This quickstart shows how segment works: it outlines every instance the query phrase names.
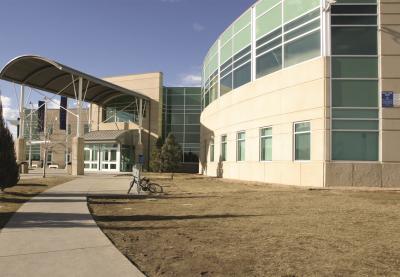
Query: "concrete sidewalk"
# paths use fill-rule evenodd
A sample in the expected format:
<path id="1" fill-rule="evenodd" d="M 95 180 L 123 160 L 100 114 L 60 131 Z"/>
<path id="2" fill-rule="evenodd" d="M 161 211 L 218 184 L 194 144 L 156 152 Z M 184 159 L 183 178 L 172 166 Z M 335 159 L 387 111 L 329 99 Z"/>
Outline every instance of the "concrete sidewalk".
<path id="1" fill-rule="evenodd" d="M 70 277 L 87 276 L 114 276 L 118 277 L 129 276 L 145 276 L 121 254 L 101 231 L 93 220 L 87 207 L 86 198 L 87 194 L 126 194 L 129 182 L 129 178 L 96 175 L 98 176 L 86 176 L 50 189 L 23 205 L 0 233 L 0 275 L 9 277 L 14 276 L 66 276 Z"/>

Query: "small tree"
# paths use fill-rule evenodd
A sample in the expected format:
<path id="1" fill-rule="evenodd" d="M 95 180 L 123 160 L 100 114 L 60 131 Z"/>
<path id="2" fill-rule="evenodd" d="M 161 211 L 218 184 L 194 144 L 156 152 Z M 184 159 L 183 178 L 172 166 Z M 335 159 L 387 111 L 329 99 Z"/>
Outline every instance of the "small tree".
<path id="1" fill-rule="evenodd" d="M 150 165 L 150 169 L 154 172 L 161 172 L 162 167 L 161 164 L 161 150 L 164 143 L 164 141 L 162 137 L 159 137 L 156 141 L 155 146 L 152 151 L 151 156 Z"/>
<path id="2" fill-rule="evenodd" d="M 0 94 L 0 188 L 2 192 L 6 188 L 11 187 L 17 184 L 19 180 L 19 169 L 16 161 L 16 157 L 13 138 L 11 133 L 7 127 L 3 115 L 3 110 L 1 98 L 1 91 Z"/>
<path id="3" fill-rule="evenodd" d="M 180 146 L 176 141 L 175 137 L 173 134 L 169 134 L 164 144 L 161 149 L 161 163 L 162 171 L 165 172 L 170 172 L 171 174 L 171 179 L 173 179 L 174 175 L 180 164 L 182 159 L 182 151 Z"/>

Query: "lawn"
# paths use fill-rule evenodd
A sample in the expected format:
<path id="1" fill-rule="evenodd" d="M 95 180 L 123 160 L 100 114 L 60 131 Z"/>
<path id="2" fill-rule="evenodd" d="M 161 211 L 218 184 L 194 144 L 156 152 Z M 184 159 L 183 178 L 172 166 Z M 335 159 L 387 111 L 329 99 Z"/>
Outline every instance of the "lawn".
<path id="1" fill-rule="evenodd" d="M 74 179 L 73 177 L 61 176 L 55 177 L 48 177 L 44 179 L 42 178 L 24 179 L 20 180 L 18 184 L 12 188 L 8 188 L 2 193 L 0 193 L 0 229 L 4 227 L 11 217 L 13 213 L 17 211 L 21 205 L 29 200 L 33 197 L 46 190 L 57 185 L 70 181 Z"/>
<path id="2" fill-rule="evenodd" d="M 178 175 L 175 180 L 160 179 L 156 181 L 165 186 L 166 195 L 138 198 L 116 197 L 103 198 L 95 197 L 89 199 L 89 206 L 99 226 L 120 250 L 124 254 L 148 276 L 400 276 L 400 192 L 385 192 L 337 190 L 319 190 L 230 181 L 218 179 L 197 177 L 196 175 Z"/>

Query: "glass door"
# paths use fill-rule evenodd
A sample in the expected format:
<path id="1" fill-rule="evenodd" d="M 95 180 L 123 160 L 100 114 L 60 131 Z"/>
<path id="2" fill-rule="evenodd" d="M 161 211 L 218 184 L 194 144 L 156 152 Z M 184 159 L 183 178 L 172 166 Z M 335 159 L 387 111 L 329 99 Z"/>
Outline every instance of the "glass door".
<path id="1" fill-rule="evenodd" d="M 103 144 L 101 147 L 101 171 L 119 171 L 119 148 L 117 144 Z"/>
<path id="2" fill-rule="evenodd" d="M 98 171 L 99 169 L 98 164 L 99 166 L 99 159 L 98 155 L 99 151 L 99 145 L 85 145 L 84 152 L 84 156 L 85 170 L 92 171 Z"/>

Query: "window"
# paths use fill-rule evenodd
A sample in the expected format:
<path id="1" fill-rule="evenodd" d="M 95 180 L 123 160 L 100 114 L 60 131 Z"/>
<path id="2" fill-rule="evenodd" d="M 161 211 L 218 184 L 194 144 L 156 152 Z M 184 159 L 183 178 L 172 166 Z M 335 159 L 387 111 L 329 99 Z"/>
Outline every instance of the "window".
<path id="1" fill-rule="evenodd" d="M 260 130 L 260 160 L 263 161 L 271 161 L 272 159 L 272 128 L 263 128 L 261 129 Z"/>
<path id="2" fill-rule="evenodd" d="M 299 122 L 294 124 L 294 140 L 295 140 L 294 144 L 295 160 L 300 161 L 310 160 L 310 155 L 311 137 L 310 122 Z"/>
<path id="3" fill-rule="evenodd" d="M 84 124 L 84 134 L 89 133 L 90 129 L 90 125 L 88 124 Z"/>
<path id="4" fill-rule="evenodd" d="M 312 58 L 316 57 L 320 55 L 320 32 L 319 30 L 315 32 L 296 39 L 290 42 L 285 45 L 285 67 L 290 66 Z"/>
<path id="5" fill-rule="evenodd" d="M 379 101 L 377 39 L 377 6 L 375 0 L 353 1 L 342 1 L 333 6 L 331 18 L 332 26 L 332 62 L 331 66 L 332 80 L 332 159 L 347 161 L 377 161 L 379 157 Z"/>
<path id="6" fill-rule="evenodd" d="M 214 154 L 215 148 L 214 143 L 214 139 L 211 139 L 210 142 L 210 162 L 214 162 Z"/>
<path id="7" fill-rule="evenodd" d="M 245 159 L 245 132 L 243 131 L 237 133 L 237 161 L 244 161 Z"/>
<path id="8" fill-rule="evenodd" d="M 226 161 L 227 159 L 227 135 L 222 135 L 221 138 L 221 149 L 220 160 L 222 161 Z"/>

